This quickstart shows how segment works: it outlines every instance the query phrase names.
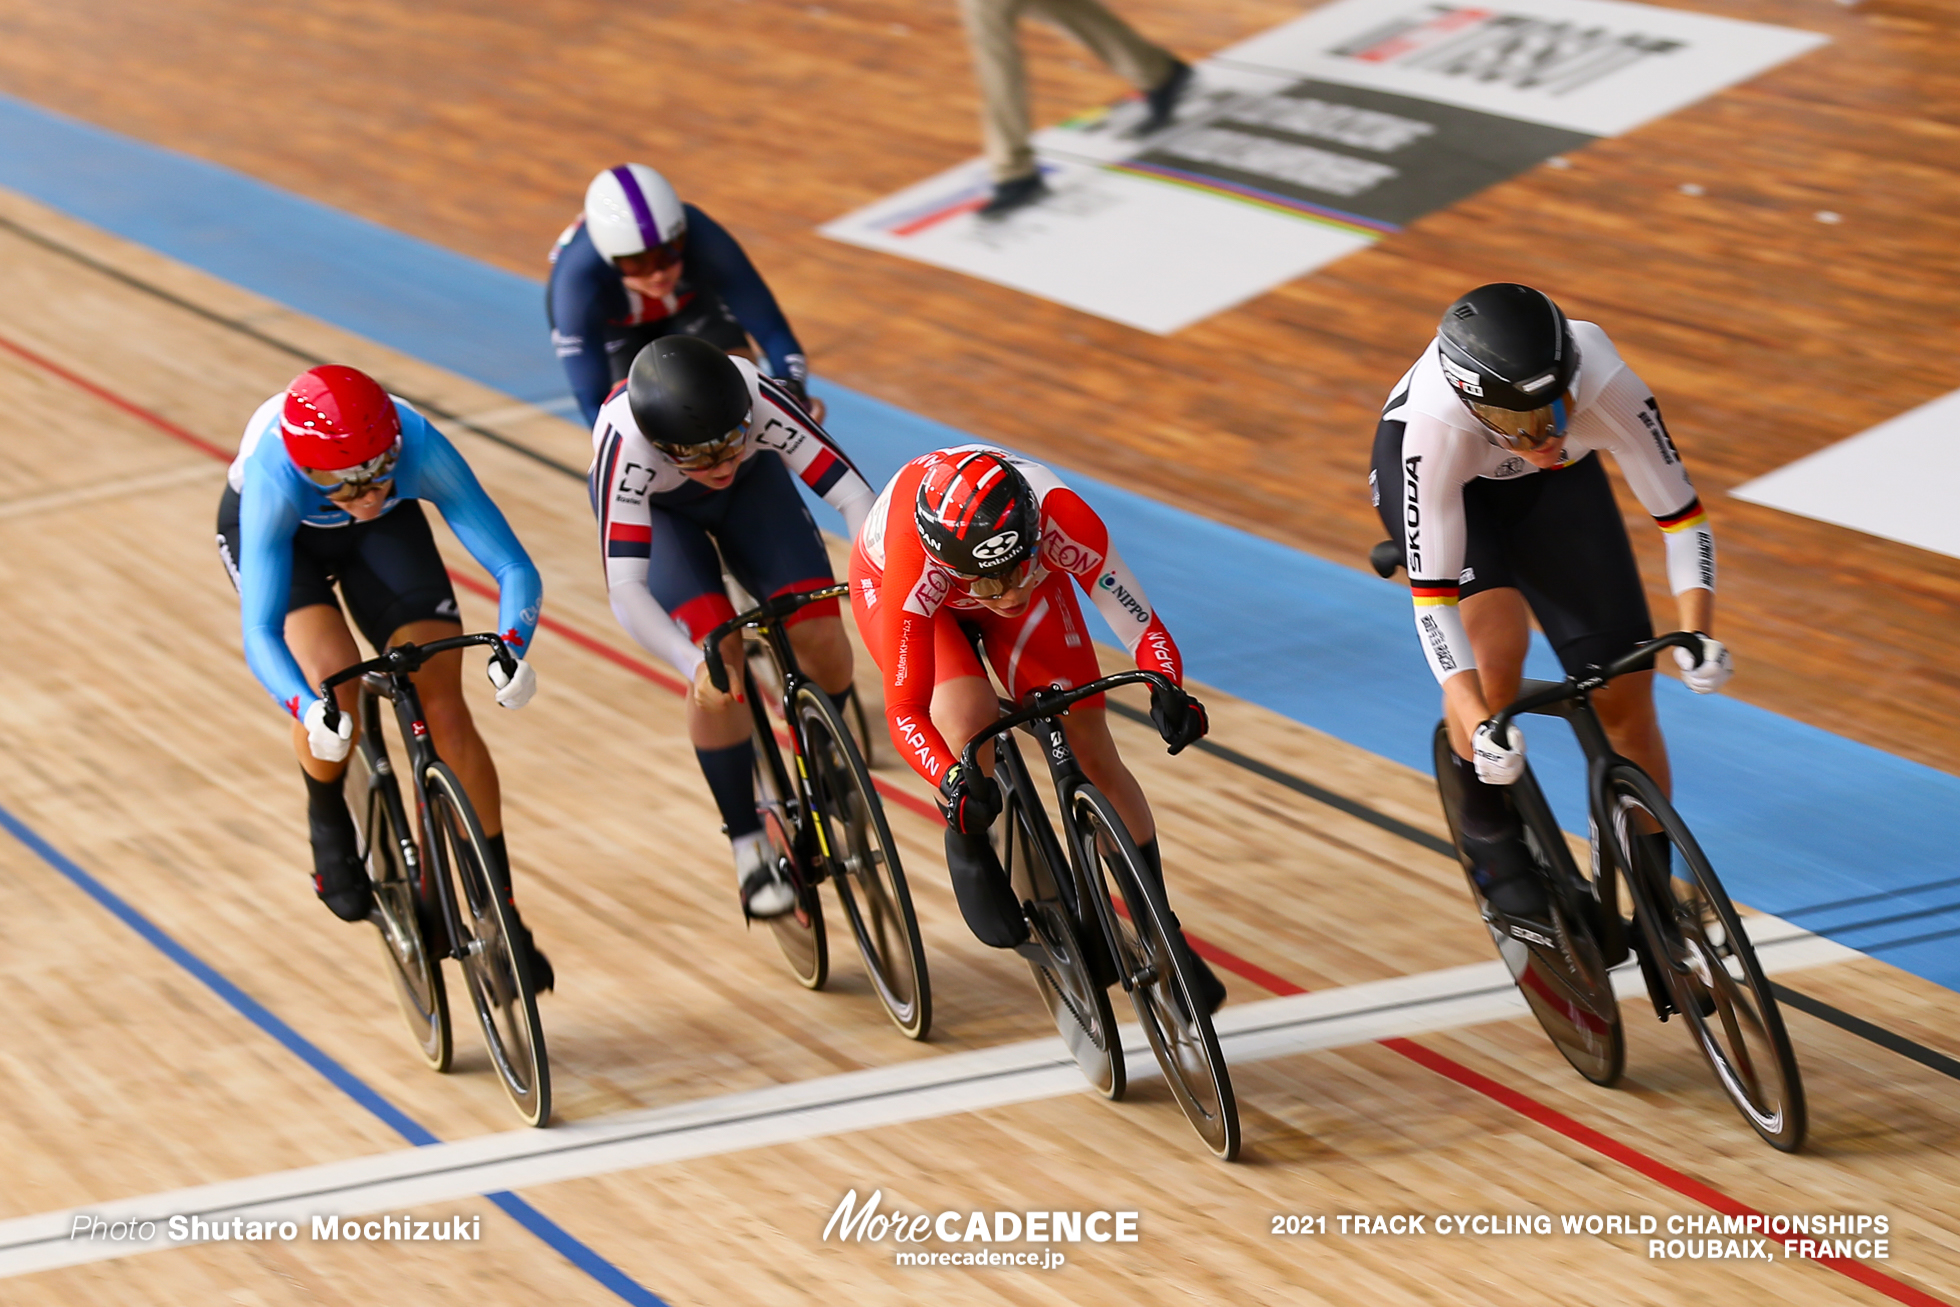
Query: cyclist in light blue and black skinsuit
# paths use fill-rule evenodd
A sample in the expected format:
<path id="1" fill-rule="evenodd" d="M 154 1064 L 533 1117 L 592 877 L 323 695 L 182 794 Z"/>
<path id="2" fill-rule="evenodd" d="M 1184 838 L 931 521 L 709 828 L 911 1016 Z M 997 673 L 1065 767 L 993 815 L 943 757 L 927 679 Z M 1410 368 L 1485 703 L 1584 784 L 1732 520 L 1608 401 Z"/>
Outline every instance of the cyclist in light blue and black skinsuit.
<path id="1" fill-rule="evenodd" d="M 499 587 L 498 631 L 519 662 L 511 675 L 492 661 L 489 669 L 500 706 L 521 708 L 533 692 L 537 677 L 526 657 L 539 616 L 541 577 L 503 516 L 456 449 L 420 414 L 354 368 L 330 365 L 311 369 L 259 407 L 248 423 L 219 505 L 217 544 L 241 599 L 241 631 L 247 666 L 294 723 L 294 746 L 306 781 L 317 894 L 343 920 L 365 920 L 371 905 L 370 886 L 342 789 L 353 739 L 355 687 L 341 687 L 339 720 L 330 726 L 315 685 L 361 658 L 340 603 L 375 649 L 462 634 L 454 590 L 421 505 L 430 502 Z M 496 769 L 461 694 L 461 651 L 436 654 L 414 675 L 429 732 L 469 793 L 506 886 L 509 882 Z M 550 965 L 532 946 L 534 978 L 540 991 L 553 987 Z"/>
<path id="2" fill-rule="evenodd" d="M 807 365 L 803 351 L 776 300 L 735 238 L 695 206 L 682 204 L 666 181 L 646 165 L 628 164 L 601 172 L 589 187 L 583 216 L 562 233 L 553 249 L 546 303 L 553 341 L 586 424 L 594 424 L 609 392 L 624 378 L 636 354 L 653 338 L 678 334 L 698 336 L 724 351 L 754 359 L 751 337 L 768 361 L 767 371 L 821 422 L 823 408 L 804 393 Z"/>

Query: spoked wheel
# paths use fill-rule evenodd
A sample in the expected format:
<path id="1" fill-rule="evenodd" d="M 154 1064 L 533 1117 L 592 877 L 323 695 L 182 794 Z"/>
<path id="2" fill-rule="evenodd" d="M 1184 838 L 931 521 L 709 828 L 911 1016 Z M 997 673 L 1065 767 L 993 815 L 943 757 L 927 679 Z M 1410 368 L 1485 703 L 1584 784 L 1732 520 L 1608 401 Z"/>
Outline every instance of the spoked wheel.
<path id="1" fill-rule="evenodd" d="M 1118 947 L 1117 967 L 1130 981 L 1130 994 L 1146 1035 L 1182 1110 L 1206 1144 L 1221 1160 L 1235 1160 L 1240 1146 L 1240 1126 L 1232 1085 L 1209 1013 L 1194 1002 L 1198 989 L 1181 940 L 1173 941 L 1170 909 L 1154 886 L 1125 827 L 1106 798 L 1086 785 L 1074 794 L 1075 819 L 1084 839 L 1078 864 L 1090 870 L 1093 891 L 1112 881 L 1128 913 L 1113 920 Z"/>
<path id="2" fill-rule="evenodd" d="M 353 752 L 347 788 L 348 802 L 353 809 L 376 905 L 375 920 L 403 1017 L 427 1065 L 440 1073 L 449 1070 L 453 1049 L 453 1037 L 440 963 L 427 947 L 418 909 L 421 865 L 418 848 L 408 834 L 396 776 L 376 766 L 376 736 L 370 731 Z"/>
<path id="3" fill-rule="evenodd" d="M 462 929 L 462 968 L 494 1067 L 509 1098 L 528 1125 L 543 1125 L 549 1118 L 550 1094 L 548 1064 L 527 953 L 519 948 L 515 912 L 509 905 L 506 886 L 494 875 L 478 820 L 452 770 L 437 761 L 425 773 L 429 825 L 435 840 L 430 855 L 434 875 L 454 874 L 453 884 L 461 887 L 457 907 Z"/>
<path id="4" fill-rule="evenodd" d="M 776 864 L 795 889 L 797 905 L 790 911 L 767 920 L 773 935 L 798 983 L 811 990 L 821 989 L 827 980 L 829 963 L 826 932 L 817 887 L 805 873 L 797 851 L 797 800 L 771 722 L 770 715 L 757 691 L 757 678 L 748 674 L 746 690 L 751 707 L 756 761 L 756 803 Z M 774 667 L 763 645 L 763 661 Z"/>
<path id="5" fill-rule="evenodd" d="M 1127 1087 L 1126 1070 L 1105 980 L 1099 980 L 1084 948 L 1072 911 L 1047 860 L 1037 851 L 1045 844 L 1034 835 L 1033 814 L 1011 797 L 1006 811 L 993 828 L 997 853 L 1027 911 L 1032 938 L 1019 947 L 1058 1031 L 1086 1079 L 1105 1099 L 1121 1100 Z M 1099 923 L 1089 922 L 1084 929 L 1100 930 Z M 996 741 L 997 748 L 1011 745 L 1004 739 Z"/>
<path id="6" fill-rule="evenodd" d="M 1640 875 L 1670 911 L 1665 921 L 1642 921 L 1649 947 L 1666 975 L 1676 1010 L 1685 1018 L 1720 1085 L 1753 1129 L 1774 1148 L 1792 1153 L 1801 1147 L 1806 1129 L 1806 1110 L 1799 1069 L 1779 1008 L 1734 908 L 1697 842 L 1652 779 L 1637 768 L 1622 764 L 1609 770 L 1607 784 L 1614 853 L 1630 876 Z"/>
<path id="7" fill-rule="evenodd" d="M 1529 925 L 1512 921 L 1486 903 L 1475 881 L 1460 838 L 1461 786 L 1445 728 L 1439 724 L 1434 737 L 1435 772 L 1446 818 L 1476 904 L 1501 957 L 1532 1012 L 1559 1052 L 1586 1079 L 1601 1086 L 1615 1084 L 1624 1070 L 1624 1033 L 1617 1000 L 1597 940 L 1598 898 L 1592 883 L 1581 876 L 1530 772 L 1509 789 L 1524 826 L 1527 847 L 1550 889 L 1552 935 L 1548 937 Z"/>
<path id="8" fill-rule="evenodd" d="M 924 1039 L 931 1022 L 930 985 L 922 941 L 903 869 L 880 802 L 846 726 L 826 695 L 815 686 L 803 685 L 794 706 L 809 753 L 809 779 L 819 817 L 817 832 L 822 854 L 830 860 L 830 879 L 843 903 L 874 988 L 892 1020 L 908 1038 Z"/>

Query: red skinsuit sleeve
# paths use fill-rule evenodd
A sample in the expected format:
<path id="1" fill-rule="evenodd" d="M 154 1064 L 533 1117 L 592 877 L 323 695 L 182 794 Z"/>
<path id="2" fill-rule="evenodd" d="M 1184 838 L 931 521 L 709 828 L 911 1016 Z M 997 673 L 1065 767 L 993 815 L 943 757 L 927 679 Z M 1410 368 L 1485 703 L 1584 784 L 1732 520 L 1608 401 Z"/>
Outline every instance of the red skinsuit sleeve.
<path id="1" fill-rule="evenodd" d="M 894 745 L 917 773 L 936 785 L 957 759 L 928 716 L 935 680 L 934 616 L 948 595 L 949 586 L 942 572 L 929 567 L 911 512 L 894 509 L 890 515 L 885 542 L 885 565 L 879 591 L 876 659 L 883 672 L 888 728 Z M 891 505 L 911 506 L 924 470 L 909 464 L 901 473 L 889 497 Z"/>
<path id="2" fill-rule="evenodd" d="M 1043 558 L 1048 567 L 1072 574 L 1142 670 L 1157 672 L 1182 685 L 1181 657 L 1160 616 L 1154 612 L 1135 577 L 1110 542 L 1106 525 L 1088 504 L 1067 487 L 1058 485 L 1043 496 Z"/>

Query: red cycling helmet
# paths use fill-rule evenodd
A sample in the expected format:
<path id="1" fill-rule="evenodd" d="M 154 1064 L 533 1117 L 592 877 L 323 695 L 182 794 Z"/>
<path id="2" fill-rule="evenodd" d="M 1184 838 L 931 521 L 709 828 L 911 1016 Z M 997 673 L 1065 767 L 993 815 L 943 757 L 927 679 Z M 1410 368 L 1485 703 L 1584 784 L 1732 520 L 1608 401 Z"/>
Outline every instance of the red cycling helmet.
<path id="1" fill-rule="evenodd" d="M 401 422 L 393 401 L 379 384 L 363 372 L 343 365 L 324 365 L 303 372 L 287 387 L 280 426 L 287 453 L 300 468 L 311 471 L 337 471 L 360 467 L 392 452 L 401 436 Z"/>

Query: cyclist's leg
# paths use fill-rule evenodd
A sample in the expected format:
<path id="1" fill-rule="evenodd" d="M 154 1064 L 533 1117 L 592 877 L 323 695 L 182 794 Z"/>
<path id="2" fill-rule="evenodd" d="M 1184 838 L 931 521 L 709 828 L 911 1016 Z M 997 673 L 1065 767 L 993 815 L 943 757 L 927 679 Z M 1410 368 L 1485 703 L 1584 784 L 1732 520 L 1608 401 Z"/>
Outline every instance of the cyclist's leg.
<path id="1" fill-rule="evenodd" d="M 716 517 L 710 525 L 727 564 L 739 582 L 758 597 L 772 598 L 785 593 L 815 589 L 834 584 L 834 575 L 820 535 L 782 459 L 765 454 L 749 461 L 738 480 L 719 496 Z M 842 624 L 836 599 L 809 604 L 785 622 L 800 668 L 830 694 L 841 709 L 852 682 L 852 652 Z"/>
<path id="2" fill-rule="evenodd" d="M 311 755 L 305 729 L 296 721 L 293 726 L 293 741 L 308 793 L 308 822 L 316 894 L 341 920 L 364 921 L 371 907 L 371 887 L 359 854 L 359 839 L 344 794 L 347 761 L 326 762 Z M 331 603 L 309 603 L 286 614 L 285 640 L 310 684 L 315 685 L 333 673 L 360 660 L 361 655 L 338 605 Z M 358 687 L 344 684 L 335 691 L 341 711 L 356 714 Z M 358 715 L 352 719 L 358 732 Z"/>
<path id="3" fill-rule="evenodd" d="M 948 868 L 962 916 L 978 939 L 993 947 L 1011 947 L 1029 938 L 1026 918 L 993 844 L 986 834 L 963 835 L 949 827 L 944 837 Z M 928 715 L 944 739 L 957 750 L 999 715 L 998 696 L 992 683 L 985 675 L 966 633 L 954 613 L 943 609 L 934 618 L 935 683 Z M 978 765 L 991 775 L 994 753 L 990 743 L 977 752 Z"/>
<path id="4" fill-rule="evenodd" d="M 778 916 L 795 908 L 794 887 L 783 878 L 757 810 L 754 783 L 756 761 L 751 710 L 739 682 L 745 662 L 739 632 L 724 638 L 720 653 L 731 674 L 731 693 L 721 697 L 706 688 L 705 667 L 698 673 L 685 708 L 690 743 L 730 843 L 730 855 L 741 900 L 750 917 Z M 722 525 L 730 498 L 751 475 L 746 469 L 732 486 L 709 497 L 680 505 L 653 507 L 647 585 L 652 596 L 697 645 L 714 628 L 735 615 L 722 578 L 723 559 L 709 533 Z M 753 581 L 737 570 L 737 579 L 753 592 Z M 741 532 L 723 535 L 724 544 Z"/>
<path id="5" fill-rule="evenodd" d="M 1521 822 L 1503 787 L 1486 784 L 1478 778 L 1470 753 L 1472 723 L 1486 719 L 1516 699 L 1530 639 L 1530 612 L 1510 566 L 1511 542 L 1516 519 L 1537 488 L 1514 483 L 1480 482 L 1465 488 L 1466 528 L 1466 566 L 1460 586 L 1459 610 L 1477 667 L 1445 683 L 1444 694 L 1453 756 L 1462 798 L 1458 833 L 1479 889 L 1491 905 L 1512 916 L 1540 919 L 1548 911 L 1542 883 L 1534 873 Z M 1482 697 L 1474 710 L 1464 711 L 1470 691 Z"/>
<path id="6" fill-rule="evenodd" d="M 312 756 L 303 725 L 293 722 L 293 744 L 308 794 L 308 823 L 316 893 L 342 920 L 364 920 L 371 906 L 371 890 L 358 852 L 358 837 L 343 795 L 347 762 L 327 762 Z M 284 636 L 308 683 L 316 685 L 331 674 L 361 659 L 335 596 L 330 568 L 335 550 L 344 546 L 343 535 L 302 527 L 295 533 Z M 239 494 L 228 487 L 221 496 L 217 525 L 217 544 L 228 575 L 236 587 L 240 551 Z M 352 711 L 359 695 L 356 685 L 342 685 L 335 696 L 342 711 Z"/>
<path id="7" fill-rule="evenodd" d="M 1515 565 L 1520 583 L 1549 640 L 1569 675 L 1609 662 L 1653 635 L 1652 621 L 1630 543 L 1608 479 L 1597 455 L 1591 455 L 1569 468 L 1531 478 L 1543 482 L 1541 493 L 1518 521 L 1514 539 Z M 1618 679 L 1594 695 L 1593 704 L 1615 749 L 1648 771 L 1666 792 L 1669 787 L 1668 759 L 1652 701 L 1652 672 L 1638 672 Z"/>

